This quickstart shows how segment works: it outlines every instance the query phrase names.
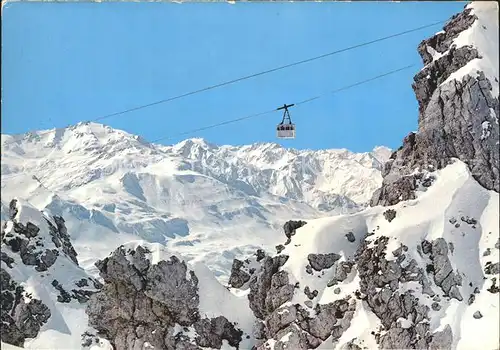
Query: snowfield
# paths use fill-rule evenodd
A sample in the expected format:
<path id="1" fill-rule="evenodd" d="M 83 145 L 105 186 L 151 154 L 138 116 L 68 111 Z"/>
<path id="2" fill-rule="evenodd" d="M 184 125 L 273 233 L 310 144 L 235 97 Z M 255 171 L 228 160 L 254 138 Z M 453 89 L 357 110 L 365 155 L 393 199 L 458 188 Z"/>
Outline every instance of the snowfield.
<path id="1" fill-rule="evenodd" d="M 310 219 L 334 214 L 361 210 L 382 180 L 380 168 L 391 152 L 386 147 L 376 147 L 373 152 L 356 154 L 346 150 L 300 151 L 285 149 L 276 144 L 259 144 L 237 147 L 212 145 L 201 139 L 189 139 L 172 146 L 150 145 L 137 136 L 96 123 L 82 123 L 73 127 L 14 136 L 2 135 L 2 209 L 15 197 L 26 199 L 37 208 L 64 217 L 82 266 L 91 271 L 95 261 L 104 257 L 119 245 L 137 239 L 168 245 L 171 250 L 183 254 L 189 261 L 206 263 L 222 280 L 228 276 L 232 259 L 237 256 L 250 255 L 258 248 L 272 250 L 279 240 L 283 223 L 292 218 Z"/>
<path id="2" fill-rule="evenodd" d="M 282 253 L 291 256 L 282 268 L 290 274 L 292 284 L 298 282 L 320 292 L 316 302 L 323 304 L 342 298 L 358 289 L 359 279 L 355 269 L 348 277 L 333 288 L 326 286 L 326 282 L 332 277 L 332 269 L 327 270 L 325 275 L 306 273 L 307 256 L 311 253 L 336 253 L 341 255 L 341 260 L 352 259 L 360 241 L 367 232 L 373 232 L 372 240 L 382 235 L 389 237 L 388 251 L 393 251 L 403 244 L 411 248 L 407 253 L 421 264 L 423 259 L 415 248 L 425 239 L 431 241 L 441 237 L 455 247 L 449 256 L 452 266 L 464 279 L 459 291 L 466 299 L 478 286 L 479 292 L 474 303 L 470 305 L 444 296 L 441 311 L 432 311 L 431 331 L 441 330 L 446 325 L 450 325 L 454 335 L 453 349 L 493 349 L 498 348 L 499 330 L 499 304 L 498 295 L 486 291 L 491 285 L 490 279 L 483 279 L 483 269 L 487 261 L 496 262 L 499 258 L 499 249 L 494 247 L 498 241 L 499 197 L 496 192 L 486 190 L 477 184 L 463 162 L 457 162 L 436 173 L 436 182 L 424 192 L 420 192 L 417 199 L 401 203 L 389 208 L 377 207 L 366 209 L 358 213 L 338 215 L 309 221 L 306 225 L 298 229 L 291 242 Z M 22 285 L 49 306 L 53 315 L 50 321 L 45 325 L 37 338 L 26 342 L 25 347 L 35 349 L 59 348 L 63 342 L 70 348 L 78 348 L 81 334 L 86 329 L 86 315 L 76 302 L 65 304 L 56 303 L 53 289 L 45 280 L 55 278 L 61 281 L 73 281 L 85 276 L 84 270 L 62 260 L 49 270 L 45 279 L 31 272 L 32 268 L 15 261 L 15 278 L 22 281 Z M 229 321 L 236 321 L 244 332 L 251 334 L 255 318 L 249 308 L 246 296 L 248 291 L 232 289 L 228 291 L 205 265 L 199 262 L 192 262 L 187 265 L 199 277 L 200 295 L 200 313 L 209 317 L 224 315 Z M 341 349 L 342 345 L 354 338 L 369 348 L 375 348 L 374 338 L 366 328 L 374 329 L 379 320 L 363 302 L 358 300 L 352 325 L 339 341 L 334 349 Z M 151 252 L 150 259 L 153 264 L 174 254 L 182 258 L 179 254 L 160 244 L 140 241 L 126 243 L 125 248 L 134 248 L 139 245 L 147 247 Z M 27 203 L 23 203 L 18 215 L 20 221 L 44 224 L 40 213 Z M 415 295 L 425 304 L 432 304 L 432 298 L 424 294 L 417 283 L 400 284 L 401 292 L 413 287 Z M 389 223 L 382 213 L 388 209 L 395 209 L 396 217 Z M 297 293 L 291 303 L 304 303 L 308 298 Z M 475 218 L 477 222 L 474 226 L 461 221 L 461 217 Z M 250 349 L 253 339 L 245 339 L 241 345 L 243 349 Z M 352 231 L 355 238 L 354 242 L 347 241 L 345 234 Z M 318 349 L 331 349 L 331 342 L 327 341 Z M 433 291 L 438 295 L 443 294 L 439 287 L 432 284 Z M 479 320 L 472 317 L 477 310 L 484 316 Z M 190 248 L 194 250 L 204 244 L 202 240 Z M 253 244 L 240 238 L 240 244 Z M 482 254 L 488 249 L 492 253 L 486 257 Z M 460 227 L 455 226 L 453 218 L 460 223 Z M 337 286 L 341 290 L 338 294 L 333 292 Z M 283 242 L 285 236 L 278 232 Z"/>

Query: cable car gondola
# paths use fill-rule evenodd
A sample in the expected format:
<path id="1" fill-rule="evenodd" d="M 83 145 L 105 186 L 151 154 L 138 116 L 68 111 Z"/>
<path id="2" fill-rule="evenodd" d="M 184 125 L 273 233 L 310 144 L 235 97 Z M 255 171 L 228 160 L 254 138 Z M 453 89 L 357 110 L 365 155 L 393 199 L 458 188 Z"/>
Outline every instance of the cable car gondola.
<path id="1" fill-rule="evenodd" d="M 284 110 L 283 118 L 280 124 L 277 125 L 277 137 L 283 139 L 294 139 L 295 137 L 295 124 L 292 123 L 288 108 L 294 106 L 294 104 L 287 105 L 285 104 L 281 107 L 277 108 L 277 110 Z"/>

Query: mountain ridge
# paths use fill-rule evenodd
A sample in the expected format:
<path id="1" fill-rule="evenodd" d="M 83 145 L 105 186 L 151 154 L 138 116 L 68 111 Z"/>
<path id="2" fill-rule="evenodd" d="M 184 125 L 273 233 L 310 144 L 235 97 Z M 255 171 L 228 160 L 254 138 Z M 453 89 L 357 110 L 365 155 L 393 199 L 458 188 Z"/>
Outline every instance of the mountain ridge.
<path id="1" fill-rule="evenodd" d="M 138 239 L 165 244 L 186 254 L 189 259 L 203 259 L 218 276 L 227 279 L 232 258 L 242 253 L 250 256 L 257 247 L 272 249 L 277 242 L 283 222 L 292 217 L 307 219 L 338 213 L 354 212 L 366 206 L 371 194 L 381 183 L 381 170 L 383 162 L 391 153 L 386 147 L 377 147 L 373 153 L 356 153 L 345 150 L 302 151 L 284 148 L 275 143 L 260 143 L 242 146 L 216 145 L 199 138 L 188 139 L 170 146 L 148 144 L 138 136 L 100 124 L 87 122 L 67 128 L 36 132 L 16 136 L 2 135 L 2 193 L 4 198 L 22 197 L 41 210 L 48 210 L 53 215 L 63 216 L 85 267 L 95 271 L 93 263 L 107 255 L 110 247 Z M 207 249 L 203 252 L 189 253 L 187 249 L 201 240 L 215 243 L 232 237 L 225 259 Z M 254 235 L 255 243 L 244 247 L 238 246 L 238 237 Z M 2 217 L 8 204 L 2 202 Z"/>
<path id="2" fill-rule="evenodd" d="M 71 130 L 45 139 L 32 135 L 6 151 L 5 171 L 27 172 L 13 182 L 3 182 L 2 194 L 16 199 L 2 204 L 2 287 L 7 280 L 10 301 L 15 300 L 16 285 L 41 291 L 39 301 L 15 304 L 6 315 L 2 308 L 2 342 L 5 324 L 23 330 L 25 346 L 38 347 L 53 346 L 61 339 L 86 349 L 157 349 L 188 350 L 219 349 L 285 350 L 333 349 L 337 350 L 396 349 L 468 350 L 473 348 L 498 349 L 500 256 L 498 173 L 495 161 L 470 162 L 471 158 L 488 160 L 498 154 L 498 98 L 498 77 L 476 67 L 496 61 L 494 56 L 484 60 L 485 52 L 474 40 L 498 27 L 498 4 L 474 1 L 449 20 L 442 31 L 422 42 L 418 49 L 426 66 L 415 77 L 414 89 L 419 105 L 419 130 L 407 136 L 397 151 L 376 148 L 373 154 L 355 154 L 346 150 L 316 152 L 288 151 L 272 143 L 239 147 L 214 145 L 200 139 L 189 139 L 173 146 L 153 146 L 98 124 L 80 124 Z M 65 278 L 61 262 L 79 271 L 77 275 L 98 283 L 86 293 L 68 291 L 75 277 Z M 54 263 L 57 282 L 45 283 L 45 266 Z M 378 182 L 369 207 L 354 201 L 355 194 L 366 197 Z M 70 305 L 80 301 L 77 313 L 67 313 Z M 28 171 L 35 168 L 44 170 L 39 179 Z M 40 248 L 40 237 L 42 246 L 54 243 L 59 250 Z M 25 329 L 25 318 L 39 328 Z M 47 316 L 47 309 L 63 317 Z M 361 193 L 354 187 L 361 182 Z M 91 171 L 81 171 L 82 164 Z"/>

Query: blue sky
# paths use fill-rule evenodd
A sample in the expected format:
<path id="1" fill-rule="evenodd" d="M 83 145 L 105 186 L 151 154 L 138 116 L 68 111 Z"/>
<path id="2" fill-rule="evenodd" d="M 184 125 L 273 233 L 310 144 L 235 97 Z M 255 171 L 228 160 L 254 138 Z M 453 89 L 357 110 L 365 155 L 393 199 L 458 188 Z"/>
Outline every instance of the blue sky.
<path id="1" fill-rule="evenodd" d="M 208 86 L 449 18 L 463 8 L 464 2 L 319 2 L 269 3 L 229 3 L 10 3 L 3 8 L 2 35 L 2 133 L 10 134 L 65 126 L 181 94 Z M 442 26 L 437 25 L 417 32 L 174 101 L 103 120 L 105 124 L 140 135 L 149 140 L 173 136 L 162 143 L 171 144 L 188 137 L 202 137 L 216 144 L 244 144 L 269 141 L 300 149 L 345 148 L 355 151 L 368 151 L 378 144 L 397 149 L 406 133 L 417 129 L 417 105 L 411 84 L 422 64 L 416 49 L 420 41 L 441 30 Z M 284 141 L 275 139 L 275 126 L 282 118 L 276 113 L 184 136 L 174 136 L 189 130 L 264 111 L 311 97 L 414 63 L 413 68 L 333 95 L 329 95 L 291 110 L 292 119 L 297 125 L 297 139 Z"/>

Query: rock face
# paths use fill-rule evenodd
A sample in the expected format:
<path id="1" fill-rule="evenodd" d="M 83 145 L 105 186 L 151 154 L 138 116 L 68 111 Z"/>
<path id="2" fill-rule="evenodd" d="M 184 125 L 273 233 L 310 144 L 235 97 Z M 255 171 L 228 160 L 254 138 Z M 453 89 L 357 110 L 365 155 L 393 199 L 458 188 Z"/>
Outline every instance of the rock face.
<path id="1" fill-rule="evenodd" d="M 30 298 L 26 293 L 23 287 L 18 285 L 11 277 L 9 273 L 1 267 L 0 272 L 1 298 L 1 318 L 2 322 L 1 329 L 1 341 L 21 347 L 22 347 L 26 338 L 33 338 L 37 336 L 41 326 L 47 322 L 51 315 L 51 313 L 47 306 L 37 299 Z"/>
<path id="2" fill-rule="evenodd" d="M 201 347 L 220 348 L 224 339 L 231 345 L 237 348 L 242 338 L 242 332 L 234 327 L 225 317 L 221 316 L 210 319 L 200 317 L 199 308 L 198 279 L 194 272 L 189 270 L 186 263 L 173 256 L 168 260 L 152 264 L 148 249 L 139 246 L 133 250 L 120 247 L 109 257 L 95 263 L 105 283 L 101 291 L 91 296 L 86 311 L 89 317 L 89 325 L 93 327 L 117 349 L 141 349 L 150 345 L 158 349 L 197 349 Z M 193 338 L 188 335 L 190 331 L 197 335 Z"/>
<path id="3" fill-rule="evenodd" d="M 391 253 L 397 260 L 389 260 L 386 251 L 389 237 L 381 236 L 373 242 L 373 247 L 369 247 L 366 240 L 359 247 L 355 257 L 360 279 L 360 292 L 358 296 L 366 301 L 370 308 L 381 321 L 385 331 L 383 335 L 376 335 L 377 342 L 381 348 L 386 349 L 451 349 L 453 335 L 448 325 L 443 332 L 431 333 L 429 327 L 429 307 L 420 303 L 418 298 L 409 291 L 399 292 L 400 284 L 415 281 L 421 285 L 422 293 L 434 296 L 426 272 L 418 266 L 416 260 L 407 258 L 405 253 L 409 247 L 403 246 Z M 423 244 L 426 248 L 430 246 L 432 250 L 434 264 L 438 266 L 434 278 L 437 284 L 451 294 L 450 289 L 457 288 L 454 280 L 457 275 L 453 274 L 447 255 L 446 243 L 443 239 L 439 239 L 430 244 Z M 402 319 L 410 320 L 409 325 L 398 321 Z M 440 305 L 436 302 L 432 309 L 439 309 Z"/>
<path id="4" fill-rule="evenodd" d="M 99 282 L 87 276 L 78 266 L 77 255 L 71 243 L 63 218 L 47 216 L 26 204 L 15 199 L 10 202 L 9 209 L 9 217 L 2 227 L 1 238 L 2 242 L 1 253 L 2 267 L 0 271 L 1 283 L 1 338 L 4 342 L 18 346 L 23 346 L 26 338 L 36 338 L 41 327 L 47 323 L 52 313 L 44 301 L 32 297 L 21 284 L 12 277 L 25 274 L 23 268 L 33 269 L 31 278 L 37 286 L 30 286 L 35 292 L 38 286 L 44 290 L 45 294 L 52 289 L 57 298 L 51 302 L 69 303 L 76 302 L 83 305 L 100 286 Z M 56 276 L 60 264 L 68 264 L 82 276 L 77 284 L 67 280 L 74 277 L 71 273 L 65 277 L 64 285 L 44 273 L 49 272 Z M 35 225 L 30 219 L 38 223 Z"/>
<path id="5" fill-rule="evenodd" d="M 458 288 L 463 283 L 460 274 L 454 272 L 450 261 L 448 257 L 448 246 L 449 246 L 443 238 L 439 238 L 432 242 L 430 258 L 433 262 L 432 269 L 434 276 L 434 281 L 443 291 L 446 294 L 462 302 L 463 298 Z"/>
<path id="6" fill-rule="evenodd" d="M 420 186 L 427 187 L 432 184 L 431 172 L 442 168 L 451 162 L 452 158 L 457 158 L 467 164 L 473 176 L 484 188 L 499 192 L 499 123 L 498 77 L 488 76 L 481 70 L 469 70 L 454 79 L 449 77 L 474 60 L 487 70 L 492 65 L 499 65 L 488 55 L 489 51 L 498 56 L 498 33 L 494 27 L 487 28 L 479 22 L 490 12 L 498 12 L 496 4 L 490 3 L 491 8 L 478 11 L 470 5 L 462 12 L 451 19 L 440 33 L 422 42 L 417 49 L 426 66 L 414 78 L 413 88 L 419 105 L 418 132 L 409 134 L 403 141 L 403 145 L 391 155 L 390 159 L 384 166 L 382 187 L 373 194 L 370 204 L 389 206 L 399 202 L 415 198 L 415 192 Z M 497 46 L 489 48 L 468 45 L 458 47 L 454 40 L 465 30 L 486 36 L 487 45 Z"/>
<path id="7" fill-rule="evenodd" d="M 268 348 L 268 341 L 275 340 L 275 349 L 315 349 L 330 336 L 333 342 L 337 341 L 349 326 L 355 310 L 355 299 L 349 295 L 329 303 L 322 304 L 317 303 L 313 309 L 313 302 L 318 296 L 318 290 L 312 290 L 307 285 L 301 290 L 298 285 L 291 282 L 289 274 L 283 267 L 289 259 L 289 255 L 277 255 L 273 257 L 266 255 L 259 260 L 242 262 L 238 260 L 234 260 L 230 283 L 234 287 L 240 286 L 251 289 L 248 295 L 249 306 L 257 320 L 255 335 L 257 342 L 253 349 L 263 350 Z M 321 254 L 310 253 L 307 257 L 310 268 L 320 272 L 332 268 L 341 257 L 337 253 Z M 291 240 L 295 230 L 300 222 L 288 221 L 284 228 L 287 239 Z M 349 272 L 353 263 L 342 262 L 337 266 L 339 279 L 346 278 L 342 274 L 346 268 Z M 304 292 L 308 299 L 303 304 L 291 302 L 296 294 Z M 241 282 L 249 278 L 248 284 Z M 249 273 L 241 270 L 246 269 Z"/>

